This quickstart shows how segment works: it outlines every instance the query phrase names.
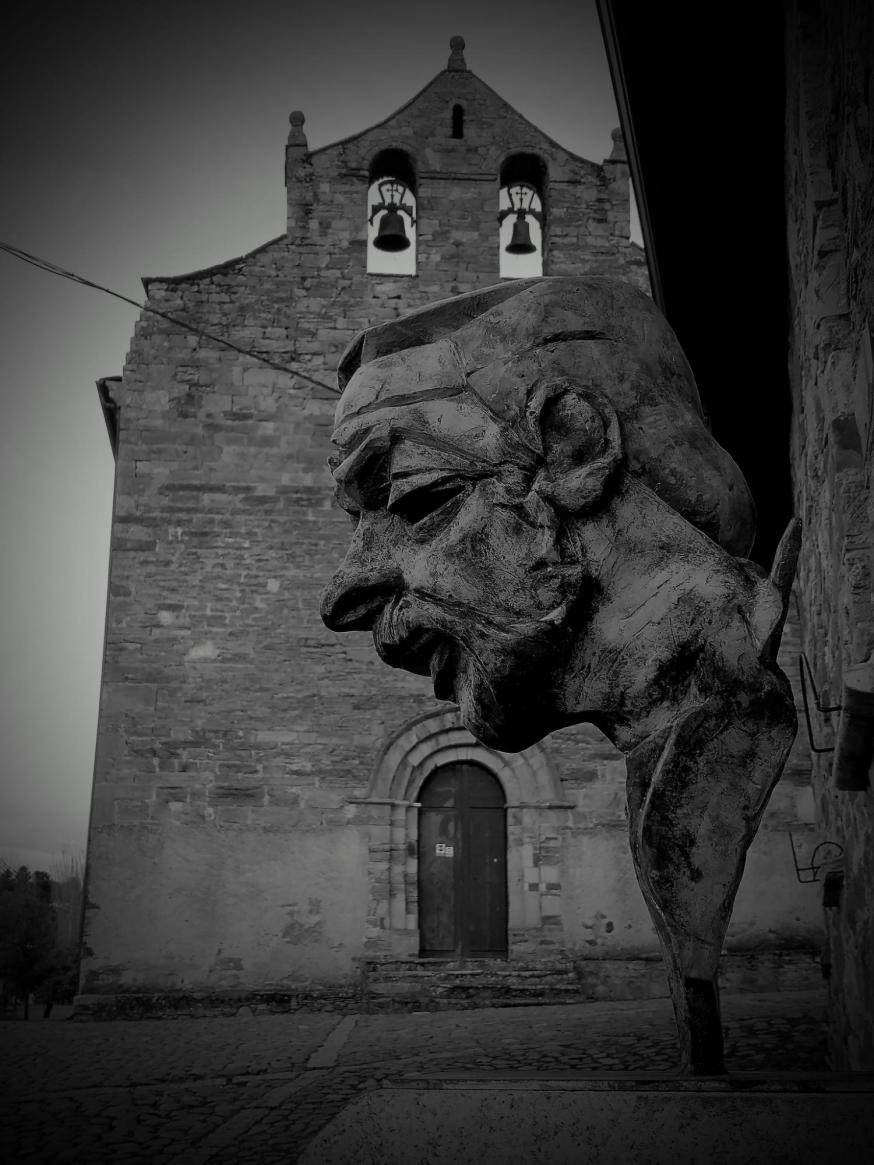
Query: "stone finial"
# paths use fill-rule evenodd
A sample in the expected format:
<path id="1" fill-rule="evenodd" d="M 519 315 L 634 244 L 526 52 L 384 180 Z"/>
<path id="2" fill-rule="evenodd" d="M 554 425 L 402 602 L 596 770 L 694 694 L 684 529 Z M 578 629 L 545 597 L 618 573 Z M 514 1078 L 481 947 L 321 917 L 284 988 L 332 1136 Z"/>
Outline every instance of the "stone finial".
<path id="1" fill-rule="evenodd" d="M 627 162 L 627 154 L 622 129 L 618 127 L 612 130 L 611 135 L 613 141 L 613 145 L 609 160 L 613 162 Z"/>
<path id="2" fill-rule="evenodd" d="M 465 47 L 465 41 L 463 37 L 459 36 L 453 36 L 450 41 L 450 46 L 451 52 L 447 66 L 448 70 L 455 71 L 467 71 L 467 67 L 463 51 Z"/>
<path id="3" fill-rule="evenodd" d="M 294 110 L 289 117 L 290 127 L 287 144 L 296 147 L 307 147 L 307 139 L 302 127 L 306 119 L 302 111 Z"/>
<path id="4" fill-rule="evenodd" d="M 302 163 L 306 161 L 308 154 L 308 145 L 306 136 L 302 128 L 305 120 L 304 114 L 298 110 L 294 110 L 289 117 L 290 127 L 285 154 L 285 179 L 289 194 L 291 207 L 291 195 L 296 176 Z"/>

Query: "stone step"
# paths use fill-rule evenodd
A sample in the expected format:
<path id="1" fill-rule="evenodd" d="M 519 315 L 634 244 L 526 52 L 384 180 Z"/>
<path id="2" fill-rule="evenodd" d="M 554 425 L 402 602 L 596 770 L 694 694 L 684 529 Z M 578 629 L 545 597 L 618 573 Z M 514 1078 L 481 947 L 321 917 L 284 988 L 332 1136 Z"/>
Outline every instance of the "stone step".
<path id="1" fill-rule="evenodd" d="M 566 998 L 575 997 L 584 998 L 585 994 L 578 984 L 551 984 L 521 985 L 510 982 L 483 984 L 462 983 L 453 985 L 434 983 L 426 984 L 395 981 L 368 985 L 367 997 L 379 996 L 433 998 L 485 998 L 518 997 L 550 999 L 559 997 Z"/>
<path id="2" fill-rule="evenodd" d="M 457 960 L 416 959 L 402 960 L 366 959 L 361 964 L 368 974 L 388 973 L 395 974 L 405 973 L 438 974 L 464 974 L 511 973 L 515 975 L 574 974 L 574 965 L 571 961 L 551 962 L 519 962 L 507 960 L 489 960 L 485 959 Z"/>
<path id="3" fill-rule="evenodd" d="M 541 963 L 528 959 L 444 959 L 369 957 L 359 963 L 359 990 L 365 1006 L 376 1008 L 423 1009 L 610 1000 L 661 998 L 667 996 L 667 983 L 661 958 L 655 954 L 621 959 L 573 959 L 556 955 Z M 732 952 L 723 957 L 720 986 L 727 992 L 814 988 L 821 984 L 821 975 L 816 951 L 794 950 L 756 954 Z"/>
<path id="4" fill-rule="evenodd" d="M 580 982 L 571 963 L 563 960 L 554 964 L 518 963 L 502 959 L 464 959 L 442 960 L 413 958 L 409 959 L 368 959 L 362 963 L 362 989 L 370 1007 L 378 1009 L 393 1007 L 421 1007 L 430 1008 L 566 1002 L 581 998 Z"/>
<path id="5" fill-rule="evenodd" d="M 571 980 L 577 980 L 576 972 L 570 968 L 519 968 L 511 967 L 504 969 L 489 968 L 475 969 L 387 968 L 377 967 L 367 969 L 367 977 L 373 979 L 402 976 L 414 979 L 449 979 L 465 977 L 474 979 L 490 977 L 503 978 L 510 977 L 523 979 L 564 978 Z"/>

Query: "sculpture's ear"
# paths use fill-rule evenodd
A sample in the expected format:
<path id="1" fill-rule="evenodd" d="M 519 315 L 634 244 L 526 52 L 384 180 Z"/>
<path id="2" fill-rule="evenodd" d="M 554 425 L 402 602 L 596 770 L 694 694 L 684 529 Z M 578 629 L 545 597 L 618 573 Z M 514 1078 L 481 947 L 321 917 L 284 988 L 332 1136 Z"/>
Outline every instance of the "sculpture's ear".
<path id="1" fill-rule="evenodd" d="M 541 444 L 544 462 L 534 481 L 533 489 L 555 506 L 569 513 L 581 513 L 595 506 L 601 501 L 622 458 L 622 439 L 618 418 L 612 404 L 601 394 L 561 378 L 538 386 L 528 403 L 528 419 Z"/>

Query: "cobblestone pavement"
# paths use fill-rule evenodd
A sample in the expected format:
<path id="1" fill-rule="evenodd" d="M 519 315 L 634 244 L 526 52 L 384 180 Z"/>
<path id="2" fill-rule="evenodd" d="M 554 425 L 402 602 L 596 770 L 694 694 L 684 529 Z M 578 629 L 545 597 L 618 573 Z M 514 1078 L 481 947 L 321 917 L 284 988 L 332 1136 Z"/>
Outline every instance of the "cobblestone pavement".
<path id="1" fill-rule="evenodd" d="M 396 1014 L 337 1015 L 326 1013 L 142 1021 L 1 1023 L 0 1127 L 3 1158 L 17 1165 L 144 1163 L 160 1165 L 290 1165 L 310 1139 L 359 1092 L 419 1072 L 493 1071 L 580 1072 L 671 1070 L 675 1062 L 675 1032 L 667 999 Z M 781 994 L 724 996 L 723 1003 L 728 1068 L 733 1071 L 813 1071 L 826 1069 L 825 992 L 807 991 Z"/>

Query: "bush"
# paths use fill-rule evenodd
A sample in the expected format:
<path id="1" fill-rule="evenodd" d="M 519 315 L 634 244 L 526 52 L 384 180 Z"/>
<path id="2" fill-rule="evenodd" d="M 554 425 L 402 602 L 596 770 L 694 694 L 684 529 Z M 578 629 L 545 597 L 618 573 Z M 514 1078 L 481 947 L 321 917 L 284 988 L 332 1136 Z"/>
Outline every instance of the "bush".
<path id="1" fill-rule="evenodd" d="M 52 903 L 52 883 L 48 874 L 42 871 L 31 872 L 24 865 L 14 872 L 7 868 L 0 872 L 0 980 L 4 997 L 24 1000 L 27 1018 L 29 995 L 61 973 L 65 962 L 64 953 L 58 950 L 55 912 Z"/>

